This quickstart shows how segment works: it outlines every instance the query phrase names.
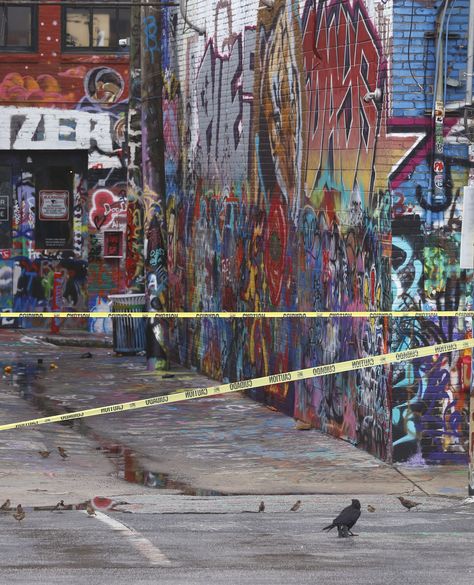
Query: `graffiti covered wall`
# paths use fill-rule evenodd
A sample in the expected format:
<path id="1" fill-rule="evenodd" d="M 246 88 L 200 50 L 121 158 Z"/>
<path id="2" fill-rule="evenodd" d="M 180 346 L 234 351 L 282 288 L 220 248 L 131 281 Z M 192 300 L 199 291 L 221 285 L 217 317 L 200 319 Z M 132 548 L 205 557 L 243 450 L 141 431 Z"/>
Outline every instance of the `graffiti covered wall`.
<path id="1" fill-rule="evenodd" d="M 105 310 L 107 294 L 123 290 L 124 236 L 126 224 L 125 188 L 126 174 L 122 149 L 124 141 L 128 87 L 128 59 L 127 55 L 66 53 L 62 51 L 61 7 L 45 5 L 38 8 L 38 50 L 31 53 L 0 53 L 0 155 L 2 200 L 7 201 L 8 218 L 1 222 L 0 269 L 0 297 L 2 310 L 32 311 L 56 309 L 73 310 Z M 110 330 L 110 322 L 90 320 L 91 330 Z M 71 176 L 64 179 L 65 188 L 58 192 L 58 176 L 67 165 Z M 31 324 L 49 327 L 49 323 L 37 320 L 22 320 L 22 327 Z M 61 326 L 87 325 L 76 321 L 68 321 Z"/>
<path id="2" fill-rule="evenodd" d="M 387 58 L 391 4 L 335 1 L 322 3 L 277 0 L 271 10 L 258 2 L 221 0 L 207 4 L 206 10 L 189 1 L 188 14 L 198 25 L 206 25 L 206 35 L 183 34 L 173 26 L 174 12 L 167 12 L 173 42 L 164 43 L 168 78 L 173 80 L 174 93 L 165 105 L 165 139 L 170 145 L 167 170 L 168 198 L 168 259 L 171 308 L 208 311 L 389 309 L 390 305 L 390 196 L 387 179 L 391 163 L 387 155 L 386 106 Z M 217 378 L 235 380 L 361 357 L 389 350 L 389 327 L 383 320 L 296 321 L 292 319 L 216 321 L 210 319 L 176 324 L 171 337 L 178 357 Z M 390 459 L 389 371 L 384 367 L 292 385 L 282 383 L 254 393 L 254 397 L 337 436 L 345 437 L 383 458 Z M 183 149 L 173 149 L 178 130 Z M 379 88 L 377 101 L 365 96 Z"/>
<path id="3" fill-rule="evenodd" d="M 462 113 L 456 103 L 464 99 L 465 85 L 445 81 L 457 78 L 466 59 L 465 44 L 457 39 L 465 37 L 468 9 L 467 2 L 460 1 L 449 5 L 445 22 L 450 36 L 447 40 L 444 77 L 438 80 L 438 97 L 433 99 L 433 86 L 436 82 L 435 73 L 436 48 L 432 34 L 439 7 L 433 2 L 413 2 L 397 1 L 394 5 L 394 49 L 402 58 L 393 61 L 393 86 L 389 129 L 400 156 L 389 177 L 392 194 L 392 277 L 394 310 L 463 310 L 472 308 L 472 271 L 459 269 L 459 252 L 462 220 L 463 186 L 467 185 L 469 171 L 468 144 Z M 467 461 L 469 392 L 471 372 L 471 355 L 466 351 L 394 365 L 392 378 L 393 406 L 392 415 L 394 460 L 417 464 Z M 471 319 L 438 319 L 398 320 L 393 324 L 392 351 L 472 337 Z M 411 28 L 410 42 L 404 37 L 403 30 L 409 24 Z"/>

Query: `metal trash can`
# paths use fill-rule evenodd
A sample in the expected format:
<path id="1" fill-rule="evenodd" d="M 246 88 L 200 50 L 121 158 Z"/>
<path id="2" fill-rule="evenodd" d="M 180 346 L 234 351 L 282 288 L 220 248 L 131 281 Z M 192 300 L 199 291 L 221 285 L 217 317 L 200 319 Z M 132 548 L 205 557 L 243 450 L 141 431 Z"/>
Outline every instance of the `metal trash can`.
<path id="1" fill-rule="evenodd" d="M 113 331 L 113 350 L 118 353 L 131 354 L 135 354 L 144 351 L 146 346 L 145 328 L 146 318 L 136 318 L 121 316 L 112 319 Z M 118 295 L 108 295 L 111 302 L 111 312 L 142 312 L 146 311 L 145 294 L 120 294 Z"/>

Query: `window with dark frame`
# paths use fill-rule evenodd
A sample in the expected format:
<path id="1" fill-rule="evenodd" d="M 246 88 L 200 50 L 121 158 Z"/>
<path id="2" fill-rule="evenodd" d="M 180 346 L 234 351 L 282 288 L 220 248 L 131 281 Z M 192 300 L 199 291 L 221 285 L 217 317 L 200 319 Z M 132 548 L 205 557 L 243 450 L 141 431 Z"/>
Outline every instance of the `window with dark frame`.
<path id="1" fill-rule="evenodd" d="M 16 4 L 13 2 L 0 2 L 0 52 L 5 51 L 26 51 L 30 52 L 35 50 L 36 38 L 35 32 L 37 28 L 36 23 L 36 9 L 34 5 L 22 4 Z"/>
<path id="2" fill-rule="evenodd" d="M 124 51 L 124 48 L 119 46 L 119 39 L 130 37 L 130 8 L 86 6 L 63 7 L 63 50 L 68 51 L 85 51 L 89 52 Z"/>

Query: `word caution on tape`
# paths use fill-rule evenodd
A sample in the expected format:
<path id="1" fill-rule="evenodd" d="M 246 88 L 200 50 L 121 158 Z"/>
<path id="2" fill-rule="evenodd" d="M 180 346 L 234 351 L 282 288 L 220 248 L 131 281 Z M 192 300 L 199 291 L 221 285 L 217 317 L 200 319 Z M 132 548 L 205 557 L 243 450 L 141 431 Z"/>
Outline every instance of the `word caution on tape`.
<path id="1" fill-rule="evenodd" d="M 250 318 L 254 319 L 265 318 L 376 318 L 384 317 L 397 318 L 432 318 L 441 317 L 470 318 L 474 317 L 474 311 L 394 311 L 390 312 L 374 311 L 330 312 L 326 311 L 310 312 L 121 312 L 115 311 L 113 312 L 0 312 L 0 317 L 9 319 L 18 318 L 34 318 L 38 319 L 45 318 L 79 319 L 90 318 L 142 318 L 181 319 L 195 319 L 216 318 L 223 319 Z"/>
<path id="2" fill-rule="evenodd" d="M 418 358 L 474 348 L 474 339 L 466 339 L 443 344 L 422 347 L 394 353 L 365 357 L 358 359 L 271 375 L 252 379 L 223 384 L 213 387 L 196 388 L 136 401 L 111 405 L 58 415 L 1 425 L 0 430 L 34 427 L 38 425 L 128 411 L 201 398 L 251 389 L 284 382 L 300 381 L 306 379 L 335 374 L 370 367 L 388 365 L 392 363 L 402 362 Z"/>

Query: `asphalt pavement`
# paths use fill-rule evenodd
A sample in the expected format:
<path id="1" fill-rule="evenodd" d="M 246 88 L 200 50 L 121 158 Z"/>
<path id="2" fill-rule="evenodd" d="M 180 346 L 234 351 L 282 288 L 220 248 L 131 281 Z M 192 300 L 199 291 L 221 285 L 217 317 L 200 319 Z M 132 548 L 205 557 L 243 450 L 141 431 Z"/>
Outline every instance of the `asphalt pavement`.
<path id="1" fill-rule="evenodd" d="M 439 498 L 421 498 L 421 511 L 407 512 L 393 496 L 360 496 L 363 513 L 354 531 L 358 536 L 340 539 L 335 532 L 326 533 L 321 531 L 348 501 L 342 496 L 301 496 L 302 506 L 298 513 L 289 511 L 296 498 L 292 496 L 265 496 L 265 513 L 256 512 L 261 498 L 255 496 L 199 497 L 154 494 L 129 498 L 130 502 L 119 507 L 121 511 L 102 513 L 90 518 L 84 511 L 56 512 L 29 512 L 20 526 L 10 514 L 0 513 L 0 583 L 55 584 L 70 582 L 76 585 L 156 584 L 205 585 L 210 583 L 247 585 L 286 584 L 302 585 L 317 583 L 327 585 L 334 583 L 404 585 L 408 583 L 416 585 L 471 585 L 474 578 L 474 563 L 472 553 L 474 506 Z M 369 503 L 376 509 L 372 514 L 365 510 Z"/>

